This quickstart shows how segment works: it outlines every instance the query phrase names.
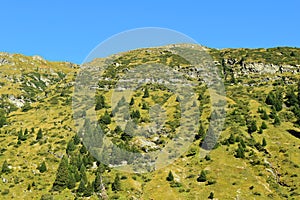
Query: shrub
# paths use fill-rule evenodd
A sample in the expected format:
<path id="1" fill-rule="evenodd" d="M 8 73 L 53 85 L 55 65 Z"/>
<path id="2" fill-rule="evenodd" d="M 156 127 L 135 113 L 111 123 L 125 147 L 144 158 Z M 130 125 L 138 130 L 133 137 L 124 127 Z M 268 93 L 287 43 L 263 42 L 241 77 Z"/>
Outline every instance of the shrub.
<path id="1" fill-rule="evenodd" d="M 10 190 L 9 192 L 9 189 L 4 189 L 1 193 L 1 195 L 5 195 L 9 194 Z"/>
<path id="2" fill-rule="evenodd" d="M 22 112 L 26 112 L 30 110 L 31 109 L 32 109 L 31 105 L 29 103 L 25 103 L 23 107 L 22 108 Z"/>
<path id="3" fill-rule="evenodd" d="M 218 181 L 214 180 L 209 180 L 207 183 L 207 185 L 212 185 L 216 183 Z"/>
<path id="4" fill-rule="evenodd" d="M 210 161 L 211 159 L 210 155 L 206 155 L 205 158 L 206 161 Z"/>
<path id="5" fill-rule="evenodd" d="M 182 184 L 178 182 L 175 182 L 175 181 L 171 183 L 170 186 L 173 187 L 182 187 Z"/>

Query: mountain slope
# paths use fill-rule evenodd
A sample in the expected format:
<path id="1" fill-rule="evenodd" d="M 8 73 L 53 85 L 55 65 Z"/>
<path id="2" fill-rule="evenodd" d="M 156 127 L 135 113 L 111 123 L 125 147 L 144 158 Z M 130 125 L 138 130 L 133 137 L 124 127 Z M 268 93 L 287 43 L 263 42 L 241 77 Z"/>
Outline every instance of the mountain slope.
<path id="1" fill-rule="evenodd" d="M 226 118 L 224 128 L 216 146 L 205 158 L 200 158 L 201 146 L 212 114 L 210 106 L 211 102 L 209 92 L 201 81 L 194 78 L 200 84 L 195 89 L 199 99 L 197 103 L 201 112 L 199 120 L 202 127 L 197 133 L 190 133 L 195 139 L 188 151 L 166 167 L 151 172 L 140 174 L 123 172 L 97 162 L 82 144 L 76 134 L 72 110 L 72 100 L 76 75 L 79 71 L 79 65 L 63 62 L 48 62 L 39 57 L 29 57 L 17 54 L 1 53 L 0 58 L 0 120 L 4 119 L 0 129 L 1 154 L 0 161 L 2 167 L 0 187 L 2 198 L 7 199 L 74 199 L 74 197 L 96 199 L 100 197 L 106 199 L 207 199 L 212 191 L 216 199 L 298 199 L 300 194 L 300 168 L 299 111 L 298 86 L 300 59 L 300 48 L 281 47 L 269 49 L 207 49 L 218 67 L 226 88 Z M 159 84 L 144 84 L 133 93 L 134 102 L 129 98 L 124 100 L 130 105 L 129 112 L 139 125 L 150 124 L 150 107 L 160 103 L 164 108 L 168 123 L 164 124 L 165 132 L 153 133 L 149 138 L 137 137 L 132 138 L 125 134 L 124 126 L 116 130 L 118 117 L 111 106 L 110 99 L 115 82 L 130 69 L 142 64 L 157 62 L 173 67 L 177 67 L 193 80 L 193 67 L 184 59 L 163 48 L 159 49 L 141 49 L 123 53 L 115 59 L 112 66 L 104 71 L 103 78 L 95 86 L 98 97 L 104 97 L 104 102 L 100 98 L 96 113 L 100 124 L 105 127 L 110 138 L 123 148 L 144 153 L 162 148 L 174 137 L 181 111 L 176 95 Z M 106 59 L 96 59 L 87 65 L 95 68 Z M 165 180 L 171 171 L 174 179 Z M 46 165 L 46 171 L 40 169 L 44 161 Z M 123 162 L 121 157 L 116 163 Z M 144 95 L 147 88 L 149 95 Z"/>

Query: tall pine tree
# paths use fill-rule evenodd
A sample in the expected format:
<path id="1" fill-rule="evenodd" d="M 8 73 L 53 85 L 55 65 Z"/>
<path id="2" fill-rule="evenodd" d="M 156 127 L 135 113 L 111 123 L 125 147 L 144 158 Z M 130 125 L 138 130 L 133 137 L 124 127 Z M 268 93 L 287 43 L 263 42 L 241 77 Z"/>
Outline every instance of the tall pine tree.
<path id="1" fill-rule="evenodd" d="M 81 180 L 77 190 L 78 193 L 84 193 L 86 189 L 85 185 L 85 181 Z"/>
<path id="2" fill-rule="evenodd" d="M 102 188 L 102 180 L 101 173 L 98 172 L 96 175 L 94 183 L 94 191 L 97 193 L 101 192 Z"/>
<path id="3" fill-rule="evenodd" d="M 71 189 L 75 188 L 76 184 L 76 180 L 74 175 L 71 173 L 69 173 L 69 180 L 67 185 L 68 189 Z"/>
<path id="4" fill-rule="evenodd" d="M 69 182 L 69 173 L 68 160 L 66 156 L 64 156 L 61 161 L 57 171 L 56 178 L 53 184 L 52 190 L 55 191 L 60 191 L 64 190 L 67 186 Z"/>
<path id="5" fill-rule="evenodd" d="M 38 140 L 42 139 L 43 135 L 42 130 L 40 128 L 37 134 L 36 140 Z"/>
<path id="6" fill-rule="evenodd" d="M 93 193 L 94 192 L 92 184 L 89 182 L 88 183 L 84 192 L 83 196 L 88 197 L 90 197 Z"/>
<path id="7" fill-rule="evenodd" d="M 112 190 L 115 191 L 120 191 L 121 190 L 121 186 L 120 179 L 119 175 L 117 174 L 115 178 L 113 183 L 112 184 Z"/>

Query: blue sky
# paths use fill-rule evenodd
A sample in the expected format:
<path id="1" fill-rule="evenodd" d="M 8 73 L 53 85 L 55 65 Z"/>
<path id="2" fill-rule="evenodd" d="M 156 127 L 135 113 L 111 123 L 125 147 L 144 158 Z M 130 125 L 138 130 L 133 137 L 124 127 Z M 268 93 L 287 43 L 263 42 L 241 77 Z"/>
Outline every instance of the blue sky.
<path id="1" fill-rule="evenodd" d="M 0 25 L 0 52 L 22 53 L 28 55 L 40 55 L 49 60 L 70 61 L 80 64 L 94 47 L 113 35 L 131 29 L 145 27 L 159 27 L 172 29 L 187 35 L 203 45 L 216 48 L 235 47 L 246 47 L 250 48 L 261 47 L 288 46 L 300 47 L 300 16 L 299 12 L 300 4 L 297 0 L 278 1 L 264 0 L 239 1 L 235 0 L 193 0 L 178 1 L 174 0 L 124 1 L 107 1 L 96 0 L 92 1 L 66 0 L 28 0 L 24 1 L 14 0 L 1 0 Z"/>

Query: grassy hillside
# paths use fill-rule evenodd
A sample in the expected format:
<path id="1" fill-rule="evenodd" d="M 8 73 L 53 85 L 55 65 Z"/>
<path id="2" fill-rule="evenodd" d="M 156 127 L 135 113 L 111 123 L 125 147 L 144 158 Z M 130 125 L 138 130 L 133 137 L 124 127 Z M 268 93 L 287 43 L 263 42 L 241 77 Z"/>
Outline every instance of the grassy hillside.
<path id="1" fill-rule="evenodd" d="M 0 54 L 0 168 L 1 172 L 0 189 L 0 199 L 149 199 L 209 199 L 209 195 L 215 199 L 300 199 L 300 127 L 298 87 L 299 73 L 283 70 L 272 73 L 260 73 L 252 69 L 259 63 L 267 66 L 272 65 L 298 69 L 300 65 L 300 49 L 285 47 L 266 49 L 206 49 L 218 66 L 226 88 L 226 118 L 223 130 L 213 150 L 202 159 L 199 154 L 204 151 L 201 147 L 212 116 L 210 94 L 205 84 L 190 76 L 190 80 L 198 84 L 194 88 L 198 99 L 193 106 L 198 106 L 200 111 L 199 124 L 199 131 L 189 133 L 193 139 L 193 143 L 186 152 L 168 166 L 145 173 L 132 173 L 120 171 L 97 161 L 82 143 L 80 136 L 76 134 L 72 108 L 72 97 L 76 75 L 79 71 L 79 65 L 63 62 L 48 62 L 39 57 L 29 57 L 17 54 Z M 141 64 L 160 63 L 175 68 L 180 67 L 180 71 L 187 74 L 193 67 L 187 60 L 163 48 L 141 49 L 123 53 L 115 58 L 113 64 L 105 70 L 102 77 L 97 84 L 95 107 L 100 126 L 105 130 L 105 134 L 118 146 L 132 152 L 146 153 L 164 148 L 176 135 L 181 116 L 180 99 L 161 84 L 144 84 L 126 98 L 120 98 L 118 110 L 112 107 L 110 100 L 115 84 L 127 71 Z M 157 104 L 162 106 L 165 112 L 160 113 L 166 116 L 166 122 L 162 124 L 162 131 L 140 136 L 131 128 L 127 128 L 138 135 L 127 135 L 125 129 L 130 115 L 136 125 L 143 127 L 151 124 L 151 107 Z M 96 59 L 87 65 L 97 67 L 106 59 Z M 129 105 L 129 116 L 120 115 L 125 104 Z M 113 162 L 119 165 L 123 161 L 121 157 Z M 122 121 L 124 126 L 118 128 L 118 121 Z M 84 119 L 87 113 L 77 113 Z"/>

